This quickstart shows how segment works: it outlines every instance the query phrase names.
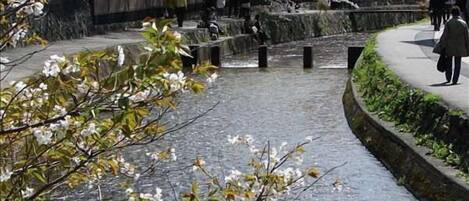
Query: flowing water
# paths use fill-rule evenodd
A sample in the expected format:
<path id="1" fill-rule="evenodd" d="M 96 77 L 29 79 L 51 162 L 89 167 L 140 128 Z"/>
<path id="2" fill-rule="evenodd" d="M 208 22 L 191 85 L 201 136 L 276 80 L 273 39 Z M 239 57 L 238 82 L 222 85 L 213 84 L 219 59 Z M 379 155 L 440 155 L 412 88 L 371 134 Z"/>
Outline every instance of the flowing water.
<path id="1" fill-rule="evenodd" d="M 232 169 L 246 169 L 249 150 L 228 145 L 227 135 L 251 135 L 260 143 L 269 141 L 273 146 L 279 146 L 283 141 L 292 144 L 303 141 L 306 136 L 321 137 L 306 147 L 304 165 L 313 165 L 319 167 L 322 172 L 347 161 L 346 165 L 332 172 L 311 189 L 303 193 L 301 200 L 354 200 L 385 201 L 416 200 L 404 187 L 398 185 L 396 180 L 391 174 L 360 142 L 351 131 L 344 116 L 343 106 L 341 100 L 349 74 L 346 68 L 346 46 L 362 45 L 371 34 L 363 33 L 355 33 L 307 40 L 273 46 L 269 50 L 269 68 L 265 69 L 254 68 L 257 64 L 257 52 L 244 55 L 235 55 L 224 58 L 223 64 L 224 68 L 219 71 L 220 77 L 203 95 L 184 95 L 178 111 L 170 116 L 176 121 L 181 121 L 196 115 L 218 103 L 217 107 L 197 122 L 169 136 L 164 140 L 164 144 L 176 147 L 178 161 L 165 164 L 157 171 L 166 173 L 142 177 L 137 182 L 136 189 L 153 194 L 155 186 L 161 187 L 167 200 L 173 200 L 172 186 L 176 192 L 188 190 L 191 180 L 198 178 L 198 174 L 192 172 L 191 161 L 198 156 L 203 156 L 209 169 L 220 176 Z M 159 148 L 156 144 L 130 150 L 125 157 L 129 161 L 143 164 L 147 157 L 144 153 L 154 151 Z M 311 70 L 302 70 L 302 46 L 314 45 L 315 68 Z M 126 198 L 112 190 L 118 183 L 111 181 L 101 187 L 105 198 L 121 200 Z M 97 190 L 93 188 L 70 196 L 79 199 L 97 199 Z M 333 183 L 340 183 L 342 188 L 337 188 Z"/>

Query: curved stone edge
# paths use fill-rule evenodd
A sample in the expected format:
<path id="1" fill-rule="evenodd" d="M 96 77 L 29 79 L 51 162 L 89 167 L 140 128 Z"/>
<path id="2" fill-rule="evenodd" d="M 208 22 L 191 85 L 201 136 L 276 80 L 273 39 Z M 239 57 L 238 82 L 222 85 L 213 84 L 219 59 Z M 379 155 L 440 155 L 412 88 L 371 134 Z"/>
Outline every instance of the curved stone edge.
<path id="1" fill-rule="evenodd" d="M 469 185 L 456 176 L 458 171 L 445 165 L 442 161 L 428 155 L 430 149 L 416 145 L 416 141 L 410 133 L 405 133 L 399 132 L 394 128 L 390 122 L 386 122 L 380 119 L 374 114 L 367 111 L 362 98 L 357 92 L 356 86 L 350 78 L 347 84 L 345 92 L 343 96 L 344 111 L 349 125 L 353 132 L 367 148 L 370 152 L 378 158 L 393 174 L 401 182 L 419 199 L 428 200 L 454 200 L 461 201 L 469 199 Z"/>

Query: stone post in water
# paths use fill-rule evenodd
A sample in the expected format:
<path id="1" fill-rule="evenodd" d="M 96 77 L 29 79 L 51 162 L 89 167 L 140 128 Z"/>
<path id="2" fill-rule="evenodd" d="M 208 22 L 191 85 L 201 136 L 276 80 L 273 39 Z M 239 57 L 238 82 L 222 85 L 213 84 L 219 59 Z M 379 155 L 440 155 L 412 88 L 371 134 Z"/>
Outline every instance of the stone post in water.
<path id="1" fill-rule="evenodd" d="M 267 68 L 268 66 L 267 50 L 267 46 L 263 45 L 259 47 L 258 52 L 258 67 L 261 68 Z"/>
<path id="2" fill-rule="evenodd" d="M 307 69 L 313 68 L 314 64 L 313 63 L 313 48 L 310 46 L 305 46 L 303 49 L 303 60 L 304 68 Z"/>

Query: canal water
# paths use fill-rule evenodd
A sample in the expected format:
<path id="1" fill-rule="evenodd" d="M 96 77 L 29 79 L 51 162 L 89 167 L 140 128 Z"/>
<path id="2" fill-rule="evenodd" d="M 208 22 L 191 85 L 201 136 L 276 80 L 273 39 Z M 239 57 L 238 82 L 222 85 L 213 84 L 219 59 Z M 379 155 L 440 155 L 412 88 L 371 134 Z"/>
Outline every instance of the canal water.
<path id="1" fill-rule="evenodd" d="M 273 146 L 279 146 L 283 142 L 290 144 L 301 142 L 308 136 L 321 137 L 306 147 L 304 166 L 313 165 L 320 168 L 322 172 L 347 161 L 346 165 L 332 172 L 311 189 L 302 194 L 301 200 L 403 201 L 415 199 L 391 174 L 360 142 L 354 135 L 347 124 L 341 100 L 349 74 L 346 68 L 347 46 L 362 45 L 370 35 L 366 33 L 354 33 L 313 39 L 273 46 L 269 50 L 269 69 L 256 69 L 257 55 L 254 51 L 250 54 L 229 56 L 223 59 L 224 68 L 219 71 L 220 77 L 205 93 L 198 95 L 183 95 L 179 110 L 170 116 L 174 121 L 182 121 L 198 114 L 218 103 L 215 109 L 191 125 L 168 136 L 161 144 L 170 145 L 176 148 L 177 161 L 163 164 L 158 170 L 159 174 L 141 177 L 136 184 L 136 189 L 143 192 L 154 193 L 155 186 L 162 188 L 166 200 L 174 200 L 172 188 L 177 192 L 187 191 L 192 180 L 198 178 L 198 174 L 192 172 L 191 161 L 198 156 L 203 157 L 209 169 L 223 178 L 223 174 L 232 169 L 245 170 L 249 157 L 249 151 L 229 144 L 227 140 L 228 135 L 252 135 L 256 141 L 260 143 L 269 141 Z M 128 151 L 125 157 L 127 161 L 144 164 L 147 159 L 146 153 L 159 149 L 161 145 L 151 145 Z M 302 48 L 306 45 L 313 45 L 315 53 L 315 68 L 311 70 L 302 70 Z M 103 197 L 115 200 L 126 199 L 123 195 L 115 192 L 118 181 L 110 181 L 102 186 Z M 94 187 L 69 196 L 75 199 L 97 199 L 97 191 Z"/>

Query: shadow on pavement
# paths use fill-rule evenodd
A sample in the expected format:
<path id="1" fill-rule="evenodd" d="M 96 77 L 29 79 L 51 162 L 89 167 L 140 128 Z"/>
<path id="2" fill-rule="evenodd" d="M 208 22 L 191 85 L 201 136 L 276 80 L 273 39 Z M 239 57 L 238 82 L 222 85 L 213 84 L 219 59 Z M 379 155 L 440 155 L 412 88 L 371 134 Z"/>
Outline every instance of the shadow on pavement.
<path id="1" fill-rule="evenodd" d="M 408 41 L 402 41 L 400 42 L 407 43 L 421 46 L 434 47 L 435 43 L 433 39 L 422 39 L 424 40 Z"/>
<path id="2" fill-rule="evenodd" d="M 460 83 L 455 84 L 451 84 L 451 82 L 441 82 L 443 83 L 438 83 L 429 85 L 429 86 L 434 87 L 446 87 L 459 85 Z"/>

